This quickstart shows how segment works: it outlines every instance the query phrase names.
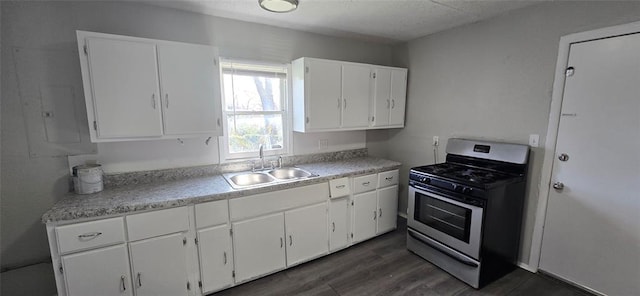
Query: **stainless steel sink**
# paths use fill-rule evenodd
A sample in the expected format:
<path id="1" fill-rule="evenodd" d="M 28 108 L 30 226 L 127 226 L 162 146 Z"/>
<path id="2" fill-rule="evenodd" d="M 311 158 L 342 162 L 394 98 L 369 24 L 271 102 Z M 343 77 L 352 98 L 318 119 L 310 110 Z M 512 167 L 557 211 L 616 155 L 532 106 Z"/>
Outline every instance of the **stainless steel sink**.
<path id="1" fill-rule="evenodd" d="M 313 175 L 309 172 L 305 170 L 299 168 L 293 167 L 287 167 L 283 168 L 279 168 L 268 171 L 268 175 L 269 174 L 277 179 L 286 180 L 291 179 L 295 179 L 304 178 L 312 176 Z"/>
<path id="2" fill-rule="evenodd" d="M 233 187 L 246 187 L 258 185 L 268 183 L 274 182 L 275 180 L 272 176 L 262 173 L 239 173 L 241 174 L 236 174 L 228 178 L 232 186 L 237 185 Z"/>
<path id="3" fill-rule="evenodd" d="M 244 172 L 224 174 L 223 176 L 232 187 L 236 189 L 241 189 L 251 187 L 267 186 L 266 185 L 282 183 L 295 180 L 309 178 L 317 176 L 305 170 L 294 167 L 285 167 L 283 168 L 278 168 L 270 170 L 266 172 Z"/>

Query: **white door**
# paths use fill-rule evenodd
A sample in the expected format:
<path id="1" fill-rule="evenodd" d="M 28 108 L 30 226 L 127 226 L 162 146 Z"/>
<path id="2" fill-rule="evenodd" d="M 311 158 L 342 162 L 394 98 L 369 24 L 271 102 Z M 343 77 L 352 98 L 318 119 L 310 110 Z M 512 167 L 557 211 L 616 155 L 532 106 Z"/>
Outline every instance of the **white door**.
<path id="1" fill-rule="evenodd" d="M 396 228 L 397 220 L 398 187 L 399 186 L 395 185 L 394 186 L 378 189 L 377 193 L 378 199 L 378 212 L 377 229 L 377 233 L 383 233 L 392 230 Z"/>
<path id="2" fill-rule="evenodd" d="M 329 246 L 331 251 L 332 251 L 346 247 L 348 244 L 348 202 L 349 202 L 347 198 L 341 198 L 339 199 L 334 199 L 330 200 L 329 205 L 330 205 L 329 212 L 330 217 L 329 220 L 330 242 Z"/>
<path id="3" fill-rule="evenodd" d="M 371 97 L 371 69 L 369 66 L 361 65 L 343 64 L 342 69 L 342 128 L 367 127 L 369 122 L 369 104 Z"/>
<path id="4" fill-rule="evenodd" d="M 562 190 L 550 188 L 544 229 L 540 263 L 540 269 L 575 283 L 608 295 L 637 295 L 640 290 L 640 197 L 637 186 L 640 180 L 640 34 L 636 34 L 581 43 L 571 45 L 568 65 L 576 70 L 573 75 L 565 78 L 565 87 L 551 183 L 560 182 L 565 186 Z M 568 159 L 562 161 L 557 157 L 561 154 L 568 154 Z"/>
<path id="5" fill-rule="evenodd" d="M 287 262 L 287 266 L 291 266 L 320 256 L 328 253 L 328 229 L 327 225 L 328 215 L 327 203 L 322 203 L 315 205 L 306 207 L 285 212 L 286 250 Z"/>
<path id="6" fill-rule="evenodd" d="M 129 265 L 129 257 L 125 245 L 119 245 L 85 252 L 62 256 L 61 260 L 63 265 L 64 279 L 68 296 L 104 295 L 109 296 L 132 295 L 131 280 Z"/>
<path id="7" fill-rule="evenodd" d="M 169 296 L 188 295 L 187 284 L 188 280 L 186 247 L 183 243 L 184 236 L 181 232 L 176 234 L 168 235 L 130 243 L 131 262 L 133 273 L 133 282 L 136 292 L 136 296 L 152 295 L 165 295 Z"/>
<path id="8" fill-rule="evenodd" d="M 233 235 L 234 257 L 236 276 L 236 283 L 242 282 L 274 271 L 280 270 L 285 268 L 284 213 L 278 213 L 271 215 L 234 223 L 233 224 Z"/>
<path id="9" fill-rule="evenodd" d="M 219 290 L 227 287 L 233 284 L 233 279 L 232 275 L 233 269 L 233 258 L 231 238 L 228 225 L 223 225 L 200 230 L 197 233 L 200 268 L 203 294 Z"/>
<path id="10" fill-rule="evenodd" d="M 391 101 L 389 121 L 389 125 L 395 126 L 398 125 L 404 125 L 405 113 L 406 96 L 407 80 L 407 69 L 393 69 L 391 77 Z"/>
<path id="11" fill-rule="evenodd" d="M 308 60 L 306 64 L 308 71 L 305 76 L 305 93 L 307 105 L 306 109 L 309 119 L 307 126 L 310 129 L 336 129 L 340 127 L 341 105 L 341 64 L 337 62 L 318 60 Z"/>
<path id="12" fill-rule="evenodd" d="M 221 129 L 221 99 L 219 70 L 217 60 L 217 48 L 202 45 L 173 43 L 158 45 L 158 60 L 161 86 L 164 129 L 165 135 L 212 134 L 218 134 Z"/>
<path id="13" fill-rule="evenodd" d="M 353 242 L 357 242 L 365 240 L 375 236 L 376 234 L 376 223 L 378 214 L 377 205 L 377 192 L 375 191 L 354 195 L 353 202 L 353 221 L 352 234 Z"/>
<path id="14" fill-rule="evenodd" d="M 95 113 L 97 124 L 97 138 L 152 137 L 162 136 L 162 127 L 160 105 L 158 75 L 155 44 L 149 43 L 98 38 L 87 38 L 88 60 Z"/>
<path id="15" fill-rule="evenodd" d="M 391 104 L 391 69 L 387 68 L 378 68 L 375 70 L 374 87 L 374 107 L 373 105 L 374 113 L 372 121 L 372 126 L 385 126 L 389 125 L 389 120 Z"/>

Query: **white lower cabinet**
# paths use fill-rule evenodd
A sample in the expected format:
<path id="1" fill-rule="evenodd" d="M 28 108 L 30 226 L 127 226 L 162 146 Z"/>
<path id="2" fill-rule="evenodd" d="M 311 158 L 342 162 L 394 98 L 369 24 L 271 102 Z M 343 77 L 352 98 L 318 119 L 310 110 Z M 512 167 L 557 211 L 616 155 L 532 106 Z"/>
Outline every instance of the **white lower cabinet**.
<path id="1" fill-rule="evenodd" d="M 71 296 L 102 295 L 107 296 L 133 295 L 132 290 L 129 263 L 129 258 L 126 246 L 123 244 L 114 246 L 68 255 L 61 257 L 61 261 L 66 289 L 66 295 Z"/>
<path id="2" fill-rule="evenodd" d="M 285 228 L 287 236 L 287 244 L 286 248 L 287 260 L 287 266 L 292 266 L 328 253 L 327 236 L 327 207 L 326 203 L 319 204 L 306 207 L 285 212 Z"/>
<path id="3" fill-rule="evenodd" d="M 342 198 L 338 199 L 334 199 L 330 200 L 329 205 L 329 248 L 331 252 L 348 246 L 348 234 L 349 236 L 348 227 L 348 205 L 349 201 L 348 198 Z"/>
<path id="4" fill-rule="evenodd" d="M 180 233 L 167 235 L 130 243 L 131 262 L 133 274 L 133 284 L 135 288 L 136 296 L 156 295 L 165 295 L 169 296 L 188 295 L 190 287 L 188 283 L 187 256 L 186 239 L 184 234 Z"/>
<path id="5" fill-rule="evenodd" d="M 265 274 L 285 268 L 286 264 L 285 260 L 284 223 L 284 213 L 277 213 L 270 215 L 256 218 L 239 222 L 233 223 L 233 238 L 235 270 L 235 279 L 236 283 L 242 282 L 259 276 Z"/>
<path id="6" fill-rule="evenodd" d="M 378 234 L 392 230 L 397 227 L 397 220 L 398 186 L 394 185 L 389 187 L 378 189 L 377 193 L 378 201 L 378 206 L 377 233 Z"/>
<path id="7" fill-rule="evenodd" d="M 232 243 L 229 228 L 226 224 L 220 226 L 203 229 L 197 231 L 198 247 L 200 266 L 200 271 L 202 286 L 202 292 L 207 293 L 223 289 L 233 284 L 233 258 Z"/>
<path id="8" fill-rule="evenodd" d="M 355 195 L 353 196 L 353 230 L 352 232 L 353 242 L 359 242 L 374 237 L 376 233 L 376 222 L 378 214 L 377 203 L 377 195 L 376 191 L 373 191 Z"/>

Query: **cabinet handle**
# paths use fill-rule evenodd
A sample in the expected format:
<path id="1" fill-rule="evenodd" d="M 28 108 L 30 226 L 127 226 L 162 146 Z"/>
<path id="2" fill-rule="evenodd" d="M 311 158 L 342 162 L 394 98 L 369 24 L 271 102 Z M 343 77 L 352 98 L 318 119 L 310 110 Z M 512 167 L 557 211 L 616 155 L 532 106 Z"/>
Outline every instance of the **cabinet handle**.
<path id="1" fill-rule="evenodd" d="M 156 109 L 155 92 L 154 94 L 152 94 L 151 100 L 151 104 L 153 109 Z"/>
<path id="2" fill-rule="evenodd" d="M 281 236 L 280 241 L 280 246 L 282 249 L 283 245 L 283 239 Z"/>
<path id="3" fill-rule="evenodd" d="M 332 222 L 332 232 L 335 232 L 335 222 Z"/>
<path id="4" fill-rule="evenodd" d="M 87 233 L 79 235 L 78 236 L 79 239 L 85 241 L 91 240 L 96 238 L 101 235 L 102 235 L 102 232 L 94 232 L 92 233 Z"/>
<path id="5" fill-rule="evenodd" d="M 120 280 L 121 284 L 121 291 L 126 291 L 126 286 L 125 284 L 126 280 L 126 276 L 122 275 Z"/>
<path id="6" fill-rule="evenodd" d="M 168 94 L 165 94 L 165 103 L 167 110 L 169 107 L 169 101 Z"/>
<path id="7" fill-rule="evenodd" d="M 292 246 L 292 235 L 289 235 L 290 244 L 288 245 Z"/>
<path id="8" fill-rule="evenodd" d="M 379 208 L 379 217 L 382 217 L 382 208 Z"/>
<path id="9" fill-rule="evenodd" d="M 388 99 L 386 100 L 387 104 L 387 109 L 390 109 L 390 100 Z"/>
<path id="10" fill-rule="evenodd" d="M 374 216 L 373 214 L 373 220 L 376 220 L 377 218 L 377 211 L 374 210 L 373 212 Z"/>
<path id="11" fill-rule="evenodd" d="M 345 185 L 338 185 L 334 188 L 339 189 L 345 188 Z"/>
<path id="12" fill-rule="evenodd" d="M 389 181 L 393 179 L 393 177 L 386 177 L 385 180 Z"/>
<path id="13" fill-rule="evenodd" d="M 369 186 L 370 184 L 370 183 L 368 180 L 367 182 L 363 182 L 362 185 L 365 186 Z"/>
<path id="14" fill-rule="evenodd" d="M 347 107 L 347 101 L 344 97 L 343 100 L 343 106 L 345 110 Z"/>
<path id="15" fill-rule="evenodd" d="M 141 273 L 137 273 L 137 277 L 138 287 L 141 287 L 142 286 L 141 279 Z"/>
<path id="16" fill-rule="evenodd" d="M 217 126 L 220 127 L 221 125 L 221 120 L 219 117 L 217 120 Z"/>
<path id="17" fill-rule="evenodd" d="M 227 255 L 226 251 L 224 252 L 223 253 L 223 264 L 226 265 L 227 263 Z"/>
<path id="18" fill-rule="evenodd" d="M 391 109 L 394 109 L 395 107 L 395 99 L 392 99 L 392 104 Z"/>
<path id="19" fill-rule="evenodd" d="M 337 100 L 337 108 L 340 109 L 341 109 L 341 100 L 339 97 Z"/>

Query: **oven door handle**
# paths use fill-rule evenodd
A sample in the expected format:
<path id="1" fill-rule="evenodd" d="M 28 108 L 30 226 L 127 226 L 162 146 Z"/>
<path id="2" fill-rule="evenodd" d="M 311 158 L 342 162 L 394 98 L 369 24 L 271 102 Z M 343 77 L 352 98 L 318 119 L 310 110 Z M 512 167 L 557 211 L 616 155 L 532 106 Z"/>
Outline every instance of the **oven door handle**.
<path id="1" fill-rule="evenodd" d="M 441 244 L 434 243 L 429 240 L 422 237 L 422 235 L 411 229 L 408 229 L 408 234 L 412 237 L 429 246 L 437 250 L 455 260 L 463 264 L 476 268 L 480 265 L 479 264 L 469 259 L 468 259 L 461 255 L 453 252 L 440 245 Z"/>
<path id="2" fill-rule="evenodd" d="M 423 191 L 427 191 L 430 189 L 416 185 L 410 185 L 410 186 L 420 190 Z"/>

